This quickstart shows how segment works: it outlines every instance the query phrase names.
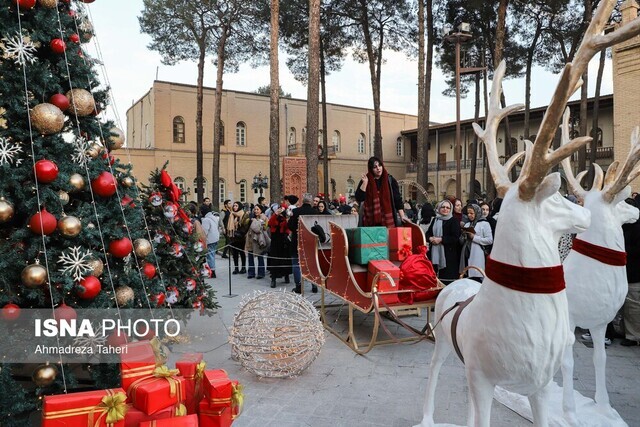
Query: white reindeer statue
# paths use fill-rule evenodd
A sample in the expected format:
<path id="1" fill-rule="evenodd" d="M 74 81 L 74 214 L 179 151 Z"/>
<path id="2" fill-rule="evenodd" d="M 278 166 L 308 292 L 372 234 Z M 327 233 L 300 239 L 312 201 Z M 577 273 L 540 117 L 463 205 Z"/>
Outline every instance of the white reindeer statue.
<path id="1" fill-rule="evenodd" d="M 504 198 L 491 256 L 487 262 L 485 279 L 482 285 L 467 279 L 455 281 L 441 292 L 436 303 L 436 318 L 441 320 L 435 329 L 436 343 L 431 363 L 422 427 L 434 426 L 435 392 L 439 370 L 451 350 L 455 349 L 464 362 L 470 397 L 468 425 L 489 427 L 494 387 L 499 385 L 511 391 L 528 396 L 536 426 L 547 426 L 546 386 L 560 366 L 563 350 L 575 340 L 569 329 L 568 305 L 564 285 L 564 277 L 557 246 L 561 233 L 585 231 L 590 224 L 590 213 L 585 209 L 568 201 L 559 195 L 560 178 L 558 172 L 547 176 L 550 169 L 592 139 L 587 137 L 577 138 L 549 153 L 549 148 L 568 100 L 581 84 L 580 77 L 596 52 L 640 33 L 640 19 L 606 35 L 601 34 L 616 1 L 608 0 L 600 3 L 572 63 L 566 65 L 553 97 L 542 121 L 535 144 L 528 144 L 526 158 L 519 178 L 512 184 L 498 158 L 496 139 L 500 121 L 511 112 L 521 109 L 520 104 L 500 109 L 501 82 L 506 68 L 503 61 L 494 74 L 489 112 L 484 130 L 474 123 L 474 129 L 485 145 L 490 169 L 498 191 Z M 460 303 L 464 307 L 444 316 L 451 308 Z"/>
<path id="2" fill-rule="evenodd" d="M 591 191 L 584 191 L 579 182 L 586 172 L 582 172 L 575 178 L 567 158 L 562 163 L 570 190 L 584 202 L 584 207 L 592 213 L 592 224 L 587 230 L 577 235 L 572 250 L 564 262 L 566 291 L 569 307 L 569 325 L 572 332 L 576 326 L 589 329 L 593 340 L 593 360 L 595 368 L 596 387 L 595 400 L 599 415 L 605 417 L 607 426 L 626 425 L 609 403 L 605 370 L 606 363 L 605 336 L 606 327 L 624 303 L 628 288 L 626 269 L 626 257 L 622 224 L 638 221 L 640 213 L 638 209 L 626 203 L 625 199 L 630 196 L 631 190 L 628 184 L 640 174 L 640 167 L 634 168 L 640 157 L 640 129 L 636 127 L 631 136 L 631 149 L 621 169 L 617 161 L 610 165 L 603 185 L 603 170 L 595 163 L 595 178 Z M 565 352 L 562 365 L 563 383 L 563 408 L 566 421 L 573 425 L 581 425 L 576 409 L 573 386 L 573 347 L 569 347 Z M 563 120 L 562 133 L 563 143 L 569 140 L 568 110 Z"/>

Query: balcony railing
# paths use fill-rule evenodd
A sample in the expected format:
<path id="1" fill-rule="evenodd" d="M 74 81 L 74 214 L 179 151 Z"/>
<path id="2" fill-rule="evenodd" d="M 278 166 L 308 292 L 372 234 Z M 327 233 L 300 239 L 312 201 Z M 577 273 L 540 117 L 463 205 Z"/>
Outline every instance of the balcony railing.
<path id="1" fill-rule="evenodd" d="M 613 159 L 614 155 L 614 147 L 596 147 L 596 159 Z M 587 161 L 591 155 L 591 149 L 587 147 L 586 154 Z M 577 161 L 577 153 L 572 154 L 572 161 Z"/>
<path id="2" fill-rule="evenodd" d="M 456 161 L 450 161 L 438 164 L 436 163 L 429 163 L 427 168 L 429 172 L 443 171 L 456 170 Z M 417 173 L 417 165 L 414 161 L 406 165 L 406 173 Z M 470 169 L 473 160 L 462 160 L 461 163 L 461 169 Z M 476 168 L 482 168 L 483 163 L 483 159 L 476 159 Z"/>
<path id="3" fill-rule="evenodd" d="M 305 148 L 305 144 L 287 144 L 287 156 L 306 156 Z M 328 154 L 329 158 L 335 158 L 337 150 L 336 149 L 337 147 L 333 145 L 328 145 Z M 318 151 L 319 159 L 323 159 L 324 157 L 321 151 L 321 145 Z"/>

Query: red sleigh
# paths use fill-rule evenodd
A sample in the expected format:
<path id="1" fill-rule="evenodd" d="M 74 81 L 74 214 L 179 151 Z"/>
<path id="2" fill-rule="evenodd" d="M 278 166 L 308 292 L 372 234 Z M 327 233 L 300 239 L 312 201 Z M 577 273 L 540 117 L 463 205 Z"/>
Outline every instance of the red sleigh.
<path id="1" fill-rule="evenodd" d="M 323 326 L 359 354 L 366 354 L 376 345 L 420 340 L 428 338 L 433 339 L 430 321 L 431 308 L 435 306 L 435 299 L 443 285 L 438 280 L 438 286 L 426 292 L 414 292 L 414 304 L 406 304 L 398 300 L 398 295 L 404 293 L 413 293 L 413 290 L 400 290 L 398 285 L 391 276 L 383 272 L 376 274 L 371 283 L 367 281 L 367 268 L 350 262 L 348 255 L 349 249 L 345 229 L 356 227 L 358 217 L 350 215 L 340 216 L 301 216 L 298 233 L 298 250 L 301 272 L 304 279 L 320 287 L 321 291 L 320 312 Z M 333 306 L 326 303 L 325 292 L 341 299 L 348 307 L 348 331 L 346 335 L 333 327 L 327 316 L 327 308 Z M 355 311 L 374 315 L 372 335 L 368 342 L 359 343 L 354 329 Z M 419 246 L 426 244 L 424 234 L 418 225 L 408 223 L 403 226 L 411 228 L 412 252 L 417 253 Z M 423 308 L 426 313 L 426 322 L 421 329 L 409 325 L 400 319 L 400 315 L 411 313 L 420 315 Z M 396 322 L 408 330 L 411 335 L 399 338 L 395 337 L 385 324 L 385 320 Z M 330 232 L 330 241 L 322 244 L 310 228 L 317 223 Z M 390 339 L 379 340 L 378 335 L 380 326 L 387 334 Z M 383 280 L 388 284 L 385 291 L 380 291 L 380 284 Z"/>

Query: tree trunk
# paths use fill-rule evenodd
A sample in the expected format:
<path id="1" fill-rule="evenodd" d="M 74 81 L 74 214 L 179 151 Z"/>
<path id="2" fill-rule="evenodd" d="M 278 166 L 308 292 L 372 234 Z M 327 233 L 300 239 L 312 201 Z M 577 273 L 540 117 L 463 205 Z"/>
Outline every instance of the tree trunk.
<path id="1" fill-rule="evenodd" d="M 279 115 L 280 96 L 278 47 L 279 33 L 279 0 L 271 0 L 271 18 L 270 41 L 270 126 L 269 137 L 270 169 L 271 182 L 270 193 L 270 201 L 279 201 L 282 195 L 282 190 L 280 184 L 280 159 L 279 136 L 280 132 L 279 127 L 280 120 Z"/>
<path id="2" fill-rule="evenodd" d="M 424 29 L 425 25 L 424 18 L 424 4 L 423 0 L 418 0 L 418 121 L 417 144 L 417 157 L 415 160 L 417 164 L 417 176 L 416 180 L 423 188 L 427 188 L 427 174 L 428 164 L 423 161 L 427 150 L 425 140 L 425 127 L 427 127 L 425 123 L 425 92 L 424 88 L 425 84 L 424 73 L 425 52 L 424 41 Z M 418 191 L 417 199 L 418 203 L 423 203 L 424 196 Z"/>
<path id="3" fill-rule="evenodd" d="M 223 137 L 222 131 L 221 114 L 222 95 L 223 83 L 224 65 L 225 59 L 226 31 L 223 31 L 218 43 L 217 50 L 217 64 L 214 113 L 214 144 L 212 168 L 212 202 L 221 206 L 219 190 L 219 182 L 220 148 Z"/>
<path id="4" fill-rule="evenodd" d="M 497 20 L 494 55 L 494 69 L 497 69 L 503 57 L 504 51 L 504 41 L 506 33 L 506 17 L 508 4 L 508 0 L 500 0 L 497 15 Z M 504 125 L 505 156 L 509 157 L 513 154 L 511 149 L 509 120 L 506 116 L 503 121 Z M 503 89 L 501 96 L 501 104 L 502 108 L 506 107 L 506 99 Z M 511 178 L 514 182 L 516 178 L 516 172 L 514 167 L 511 172 Z"/>
<path id="5" fill-rule="evenodd" d="M 487 200 L 494 200 L 496 196 L 496 190 L 488 163 L 485 155 L 483 158 L 483 161 L 486 166 L 484 179 L 485 183 L 485 191 Z M 484 115 L 485 120 L 484 121 L 483 126 L 487 125 L 486 124 L 486 118 L 488 115 L 488 77 L 486 59 L 486 45 L 483 48 L 482 62 L 482 66 L 485 67 L 485 71 L 483 75 L 483 93 Z M 483 152 L 486 153 L 486 150 Z"/>
<path id="6" fill-rule="evenodd" d="M 319 83 L 319 67 L 320 13 L 320 0 L 309 0 L 309 31 L 308 74 L 307 113 L 307 128 L 305 152 L 307 160 L 307 192 L 314 194 L 318 193 L 318 149 Z"/>
<path id="7" fill-rule="evenodd" d="M 468 194 L 470 199 L 476 199 L 475 185 L 478 151 L 478 138 L 475 132 L 471 148 L 470 159 L 471 163 L 470 168 L 470 173 Z M 479 119 L 480 105 L 480 73 L 475 73 L 475 101 L 474 122 L 478 123 Z"/>
<path id="8" fill-rule="evenodd" d="M 596 161 L 596 153 L 598 145 L 599 111 L 599 105 L 602 82 L 607 50 L 603 49 L 600 54 L 599 66 L 597 76 L 594 98 L 593 113 L 592 111 L 593 119 L 592 134 L 593 140 L 591 143 L 590 164 L 594 164 Z"/>
<path id="9" fill-rule="evenodd" d="M 523 131 L 525 140 L 530 138 L 530 115 L 531 93 L 531 79 L 533 60 L 539 38 L 542 30 L 540 21 L 538 21 L 535 34 L 531 44 L 528 49 L 527 54 L 525 76 L 525 99 L 524 122 Z"/>
<path id="10" fill-rule="evenodd" d="M 585 71 L 582 76 L 583 83 L 581 89 L 580 111 L 579 115 L 580 119 L 579 131 L 581 136 L 588 136 L 587 110 L 588 104 L 588 68 L 585 68 Z M 578 161 L 577 170 L 582 171 L 586 170 L 586 145 L 583 145 L 578 151 Z"/>
<path id="11" fill-rule="evenodd" d="M 424 158 L 423 162 L 425 166 L 425 172 L 424 183 L 420 182 L 426 190 L 428 186 L 428 168 L 429 160 L 428 156 L 430 141 L 429 135 L 430 121 L 430 101 L 432 78 L 433 60 L 433 56 L 435 33 L 433 13 L 433 0 L 426 0 L 426 10 L 427 38 L 426 60 L 425 69 L 426 67 L 424 90 L 424 108 L 423 112 L 424 116 L 424 129 L 422 130 L 424 134 Z M 422 159 L 417 160 L 422 162 Z M 436 180 L 438 179 L 436 174 Z"/>
<path id="12" fill-rule="evenodd" d="M 322 128 L 324 129 L 323 134 L 323 178 L 323 192 L 327 199 L 329 192 L 329 172 L 328 167 L 329 163 L 328 156 L 328 126 L 327 119 L 326 96 L 326 81 L 325 79 L 326 75 L 324 50 L 321 38 L 320 40 L 320 83 L 322 95 Z"/>
<path id="13" fill-rule="evenodd" d="M 197 84 L 197 96 L 196 119 L 196 186 L 195 191 L 197 195 L 197 201 L 199 206 L 202 204 L 204 196 L 203 185 L 203 90 L 204 68 L 206 50 L 205 50 L 204 42 L 199 44 L 199 50 Z"/>

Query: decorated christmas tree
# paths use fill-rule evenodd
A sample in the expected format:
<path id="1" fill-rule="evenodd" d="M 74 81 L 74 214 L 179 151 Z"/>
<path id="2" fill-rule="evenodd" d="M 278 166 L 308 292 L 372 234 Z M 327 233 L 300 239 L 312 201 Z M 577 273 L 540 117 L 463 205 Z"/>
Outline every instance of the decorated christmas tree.
<path id="1" fill-rule="evenodd" d="M 147 224 L 144 205 L 151 203 L 147 195 L 141 195 L 130 167 L 115 159 L 112 152 L 125 146 L 124 133 L 102 115 L 108 103 L 107 89 L 97 80 L 96 62 L 82 47 L 95 36 L 83 5 L 94 1 L 44 0 L 5 0 L 0 15 L 0 319 L 18 324 L 26 309 L 47 309 L 59 319 L 73 318 L 80 309 L 119 310 L 123 308 L 172 306 L 189 308 L 215 306 L 212 294 L 207 294 L 199 274 L 198 247 L 183 220 L 165 221 L 165 226 L 179 227 L 177 234 L 162 232 L 172 240 L 159 240 L 160 228 L 153 215 L 153 227 Z M 0 425 L 30 425 L 29 415 L 38 405 L 43 395 L 73 391 L 78 382 L 72 373 L 81 371 L 91 387 L 102 388 L 117 385 L 119 378 L 115 365 L 70 366 L 53 356 L 50 364 L 32 365 L 3 363 L 0 367 Z M 19 347 L 21 338 L 5 332 L 3 338 L 6 348 Z M 183 247 L 183 256 L 176 256 L 177 244 Z"/>

